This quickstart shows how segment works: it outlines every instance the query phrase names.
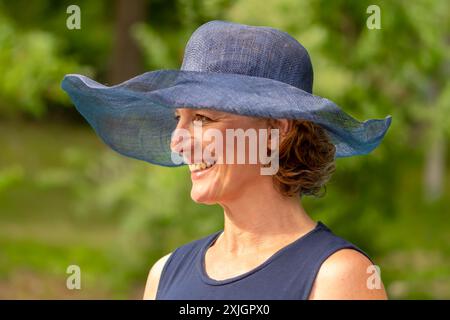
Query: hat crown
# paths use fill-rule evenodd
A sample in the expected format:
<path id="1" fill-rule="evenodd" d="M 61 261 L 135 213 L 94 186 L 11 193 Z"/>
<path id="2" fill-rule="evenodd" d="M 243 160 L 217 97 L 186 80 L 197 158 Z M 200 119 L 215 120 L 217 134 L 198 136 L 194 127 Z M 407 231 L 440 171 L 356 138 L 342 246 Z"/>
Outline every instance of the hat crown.
<path id="1" fill-rule="evenodd" d="M 296 40 L 288 34 L 279 30 L 268 27 L 258 26 L 250 26 L 226 21 L 214 20 L 200 26 L 191 36 L 186 46 L 181 70 L 241 74 L 272 79 L 286 83 L 308 92 L 312 94 L 313 76 L 313 70 L 309 55 L 305 48 Z"/>

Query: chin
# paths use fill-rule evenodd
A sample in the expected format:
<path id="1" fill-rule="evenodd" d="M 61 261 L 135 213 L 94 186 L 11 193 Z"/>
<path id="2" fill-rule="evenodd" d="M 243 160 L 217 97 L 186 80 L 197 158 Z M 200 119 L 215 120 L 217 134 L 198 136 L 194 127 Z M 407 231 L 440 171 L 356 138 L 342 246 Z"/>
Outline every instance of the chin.
<path id="1" fill-rule="evenodd" d="M 238 198 L 242 192 L 235 192 L 235 190 L 242 190 L 242 186 L 234 186 L 228 185 L 225 189 L 223 185 L 206 187 L 193 185 L 191 192 L 191 197 L 193 201 L 197 203 L 210 205 L 214 204 L 218 204 L 226 202 L 232 199 Z"/>
<path id="2" fill-rule="evenodd" d="M 215 198 L 210 195 L 209 196 L 209 192 L 197 192 L 196 190 L 192 189 L 191 192 L 191 197 L 194 202 L 201 204 L 206 204 L 208 205 L 215 204 L 218 202 Z"/>
<path id="3" fill-rule="evenodd" d="M 226 183 L 227 187 L 225 187 L 224 182 L 214 181 L 208 181 L 192 181 L 191 196 L 192 200 L 197 203 L 206 204 L 216 204 L 221 202 L 230 195 L 230 191 L 234 189 Z"/>

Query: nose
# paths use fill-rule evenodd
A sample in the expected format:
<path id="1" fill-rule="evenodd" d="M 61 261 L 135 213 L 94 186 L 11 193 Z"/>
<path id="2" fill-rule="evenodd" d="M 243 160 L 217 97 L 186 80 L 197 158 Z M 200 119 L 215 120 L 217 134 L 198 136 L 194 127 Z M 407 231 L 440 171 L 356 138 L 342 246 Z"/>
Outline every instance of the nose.
<path id="1" fill-rule="evenodd" d="M 177 153 L 185 159 L 186 162 L 190 160 L 185 158 L 188 156 L 191 145 L 191 136 L 190 127 L 188 123 L 180 119 L 175 129 L 172 133 L 170 144 L 170 148 L 173 153 Z"/>
<path id="2" fill-rule="evenodd" d="M 183 138 L 182 135 L 177 134 L 178 129 L 175 129 L 173 133 L 172 134 L 170 145 L 170 148 L 172 152 L 181 154 L 184 148 L 181 144 Z"/>

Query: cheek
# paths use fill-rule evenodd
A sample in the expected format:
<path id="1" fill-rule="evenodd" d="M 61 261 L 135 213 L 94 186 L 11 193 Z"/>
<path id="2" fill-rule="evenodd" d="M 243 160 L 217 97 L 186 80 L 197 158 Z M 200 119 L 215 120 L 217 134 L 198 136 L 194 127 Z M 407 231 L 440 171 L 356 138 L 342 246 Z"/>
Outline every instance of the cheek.
<path id="1" fill-rule="evenodd" d="M 255 165 L 233 164 L 235 165 L 226 165 L 227 173 L 222 177 L 225 179 L 221 180 L 224 182 L 223 186 L 225 193 L 234 193 L 241 194 L 243 191 L 245 189 L 252 185 L 257 184 L 260 177 L 259 172 L 259 166 Z"/>
<path id="2" fill-rule="evenodd" d="M 191 197 L 198 202 L 209 204 L 232 200 L 241 197 L 244 191 L 254 187 L 255 185 L 259 184 L 258 180 L 260 177 L 259 172 L 259 168 L 254 165 L 230 164 L 223 165 L 219 165 L 216 175 L 207 180 L 200 182 L 195 182 L 191 193 Z"/>

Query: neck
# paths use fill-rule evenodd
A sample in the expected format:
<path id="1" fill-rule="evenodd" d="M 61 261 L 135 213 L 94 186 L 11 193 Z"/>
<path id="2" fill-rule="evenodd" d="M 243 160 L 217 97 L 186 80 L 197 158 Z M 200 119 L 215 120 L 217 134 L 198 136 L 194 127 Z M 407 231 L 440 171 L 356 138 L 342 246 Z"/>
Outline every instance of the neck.
<path id="1" fill-rule="evenodd" d="M 238 197 L 234 199 L 220 204 L 224 210 L 224 231 L 216 242 L 226 253 L 239 255 L 281 246 L 289 243 L 300 237 L 314 228 L 316 224 L 308 215 L 303 208 L 299 196 L 295 197 L 287 197 L 282 195 L 274 188 L 271 180 L 268 184 L 253 184 L 257 190 L 243 190 Z"/>

